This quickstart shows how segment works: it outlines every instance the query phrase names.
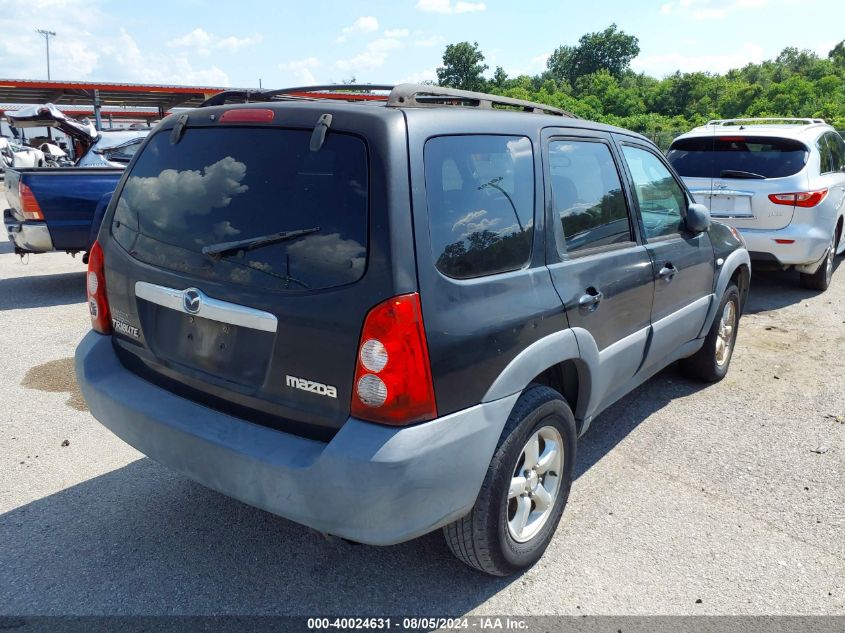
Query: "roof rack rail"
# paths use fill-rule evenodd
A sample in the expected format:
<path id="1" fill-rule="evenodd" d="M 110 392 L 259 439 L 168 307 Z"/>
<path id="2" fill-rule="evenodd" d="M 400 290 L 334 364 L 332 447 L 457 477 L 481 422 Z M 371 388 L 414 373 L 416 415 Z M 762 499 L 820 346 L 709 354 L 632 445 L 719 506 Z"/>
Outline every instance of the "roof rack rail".
<path id="1" fill-rule="evenodd" d="M 278 89 L 243 90 L 239 89 L 229 90 L 214 95 L 203 102 L 200 107 L 216 106 L 239 102 L 241 103 L 292 100 L 317 100 L 324 99 L 358 101 L 376 100 L 381 101 L 386 101 L 388 96 L 384 95 L 371 94 L 375 91 L 388 91 L 392 89 L 393 85 L 363 84 L 332 84 L 295 87 Z"/>
<path id="2" fill-rule="evenodd" d="M 518 108 L 525 112 L 548 114 L 573 118 L 580 118 L 570 112 L 545 104 L 485 93 L 461 90 L 434 85 L 416 84 L 409 84 L 395 85 L 388 98 L 387 106 L 398 107 L 426 107 L 452 105 L 475 107 L 485 109 L 493 109 L 499 106 Z"/>
<path id="3" fill-rule="evenodd" d="M 776 117 L 752 117 L 748 118 L 718 119 L 707 121 L 706 126 L 715 125 L 733 125 L 747 123 L 776 122 L 795 124 L 811 125 L 820 124 L 825 124 L 825 120 L 816 118 Z"/>
<path id="4" fill-rule="evenodd" d="M 432 85 L 406 83 L 397 85 L 367 84 L 337 84 L 304 86 L 272 90 L 231 90 L 222 92 L 207 99 L 200 107 L 223 105 L 229 102 L 265 102 L 277 100 L 315 100 L 326 99 L 356 101 L 385 101 L 388 107 L 418 107 L 457 106 L 474 107 L 483 109 L 508 108 L 516 108 L 525 112 L 547 114 L 572 118 L 580 118 L 570 112 L 545 104 L 484 93 L 468 91 Z M 389 92 L 388 95 L 373 94 L 373 92 Z"/>

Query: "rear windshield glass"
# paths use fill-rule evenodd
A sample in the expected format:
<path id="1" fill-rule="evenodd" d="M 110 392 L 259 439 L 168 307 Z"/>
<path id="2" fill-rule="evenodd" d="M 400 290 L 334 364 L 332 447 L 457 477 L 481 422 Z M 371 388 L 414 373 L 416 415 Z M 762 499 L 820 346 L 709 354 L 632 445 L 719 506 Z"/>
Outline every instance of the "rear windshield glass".
<path id="1" fill-rule="evenodd" d="M 368 174 L 366 146 L 359 137 L 331 132 L 318 152 L 308 150 L 312 131 L 242 128 L 188 128 L 178 145 L 171 144 L 169 131 L 154 136 L 134 165 L 117 202 L 111 230 L 117 242 L 134 257 L 148 263 L 206 278 L 275 289 L 320 289 L 351 283 L 363 276 L 367 257 Z M 297 231 L 303 232 L 283 241 L 274 240 L 249 250 L 237 249 L 235 242 Z M 220 250 L 232 242 L 232 251 L 203 255 L 203 247 Z"/>
<path id="2" fill-rule="evenodd" d="M 793 175 L 802 169 L 806 163 L 808 155 L 807 148 L 798 140 L 752 136 L 748 137 L 738 136 L 703 137 L 678 140 L 670 146 L 667 158 L 679 174 L 684 177 L 729 178 L 775 178 Z"/>

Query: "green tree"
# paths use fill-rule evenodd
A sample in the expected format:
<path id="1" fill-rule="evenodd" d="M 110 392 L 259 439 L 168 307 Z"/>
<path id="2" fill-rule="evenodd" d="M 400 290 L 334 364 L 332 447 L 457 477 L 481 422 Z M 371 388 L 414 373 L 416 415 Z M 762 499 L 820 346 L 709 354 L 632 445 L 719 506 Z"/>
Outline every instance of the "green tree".
<path id="1" fill-rule="evenodd" d="M 508 77 L 502 68 L 498 66 L 487 89 L 503 95 L 553 105 L 590 120 L 605 122 L 643 133 L 664 149 L 678 135 L 713 118 L 734 118 L 762 116 L 822 117 L 839 129 L 845 129 L 845 41 L 838 43 L 824 59 L 810 51 L 787 47 L 776 58 L 730 70 L 724 74 L 704 72 L 676 73 L 660 79 L 632 72 L 628 66 L 639 49 L 637 40 L 612 26 L 601 32 L 583 35 L 576 46 L 562 45 L 551 55 L 543 72 L 533 76 Z M 475 44 L 463 43 L 447 48 L 441 76 L 442 83 L 478 89 L 483 86 L 483 57 Z"/>
<path id="2" fill-rule="evenodd" d="M 575 76 L 574 69 L 574 60 L 576 51 L 575 47 L 567 45 L 562 45 L 556 49 L 549 57 L 547 61 L 547 68 L 552 77 L 558 81 L 570 83 L 574 83 Z"/>
<path id="3" fill-rule="evenodd" d="M 497 66 L 494 72 L 492 80 L 492 84 L 499 88 L 504 88 L 508 79 L 508 75 L 501 66 Z"/>
<path id="4" fill-rule="evenodd" d="M 489 67 L 483 63 L 485 57 L 478 47 L 478 43 L 461 42 L 447 45 L 443 57 L 443 66 L 437 69 L 438 84 L 444 86 L 467 90 L 474 90 L 479 91 L 485 89 L 486 83 L 483 74 Z"/>
<path id="5" fill-rule="evenodd" d="M 637 37 L 623 33 L 614 22 L 603 31 L 583 35 L 575 47 L 564 45 L 556 49 L 547 61 L 547 67 L 554 77 L 574 85 L 578 78 L 604 69 L 613 76 L 618 78 L 629 69 L 631 61 L 639 54 L 640 50 Z"/>
<path id="6" fill-rule="evenodd" d="M 845 40 L 841 40 L 828 54 L 828 59 L 836 65 L 845 68 Z"/>

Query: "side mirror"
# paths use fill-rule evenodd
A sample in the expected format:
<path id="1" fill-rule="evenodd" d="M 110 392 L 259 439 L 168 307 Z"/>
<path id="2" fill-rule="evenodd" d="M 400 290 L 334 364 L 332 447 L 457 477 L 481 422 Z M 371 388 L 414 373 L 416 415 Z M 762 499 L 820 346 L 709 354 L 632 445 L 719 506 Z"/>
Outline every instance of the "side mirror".
<path id="1" fill-rule="evenodd" d="M 711 224 L 711 219 L 709 209 L 703 204 L 693 203 L 688 206 L 685 223 L 688 230 L 695 233 L 702 233 L 708 230 Z"/>

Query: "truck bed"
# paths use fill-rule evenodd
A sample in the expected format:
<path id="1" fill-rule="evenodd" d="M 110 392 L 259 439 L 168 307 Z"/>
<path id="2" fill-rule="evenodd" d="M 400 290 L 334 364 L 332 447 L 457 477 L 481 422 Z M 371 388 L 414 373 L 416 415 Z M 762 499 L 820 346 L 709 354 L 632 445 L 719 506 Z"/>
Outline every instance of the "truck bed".
<path id="1" fill-rule="evenodd" d="M 12 221 L 24 224 L 42 223 L 47 226 L 54 250 L 72 252 L 87 251 L 95 237 L 103 211 L 124 170 L 119 168 L 39 168 L 7 169 L 5 173 L 6 197 L 10 206 Z M 44 219 L 38 220 L 24 215 L 20 193 L 20 184 L 27 185 L 38 204 Z"/>

